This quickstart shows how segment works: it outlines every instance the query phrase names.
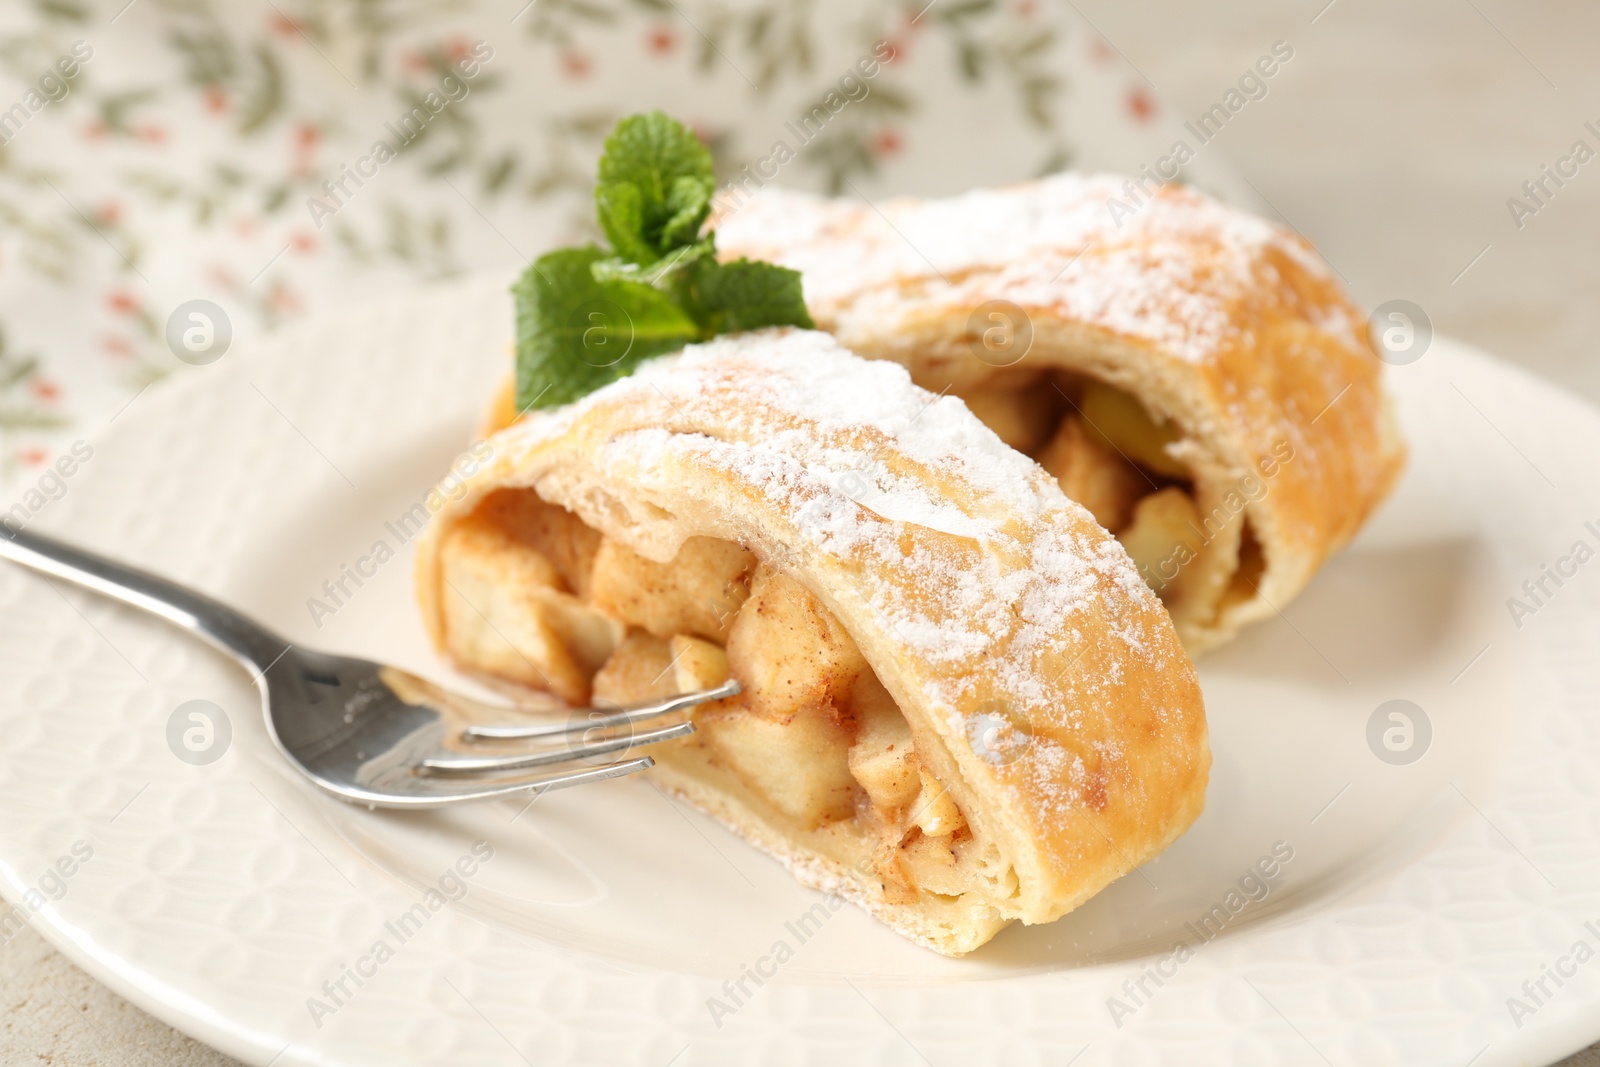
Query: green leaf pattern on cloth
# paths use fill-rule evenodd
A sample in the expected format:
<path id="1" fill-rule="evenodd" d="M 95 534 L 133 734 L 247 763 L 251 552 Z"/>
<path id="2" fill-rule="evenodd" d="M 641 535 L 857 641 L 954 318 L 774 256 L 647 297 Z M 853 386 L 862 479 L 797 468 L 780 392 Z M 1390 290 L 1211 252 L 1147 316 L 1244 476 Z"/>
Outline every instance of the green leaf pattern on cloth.
<path id="1" fill-rule="evenodd" d="M 547 249 L 606 237 L 622 260 L 599 271 L 634 269 L 697 295 L 697 315 L 721 315 L 734 288 L 743 311 L 720 322 L 727 329 L 781 317 L 793 295 L 774 285 L 754 305 L 745 299 L 758 274 L 712 279 L 702 252 L 677 247 L 698 228 L 712 191 L 747 175 L 826 193 L 946 192 L 1057 169 L 1095 135 L 1069 114 L 1082 86 L 1115 103 L 1142 84 L 1086 26 L 1041 0 L 927 5 L 876 0 L 543 0 L 520 9 L 478 0 L 135 0 L 17 0 L 0 17 L 0 230 L 0 490 L 8 495 L 35 482 L 54 453 L 100 433 L 159 378 L 210 372 L 179 361 L 167 344 L 167 319 L 187 300 L 211 300 L 230 318 L 234 349 L 284 323 L 471 271 L 519 272 Z M 595 166 L 604 139 L 622 115 L 658 107 L 689 119 L 699 140 L 659 145 L 699 162 L 635 204 L 607 196 L 596 227 Z M 1105 141 L 1139 132 L 1144 115 L 1118 105 Z M 795 151 L 769 178 L 764 162 L 780 139 Z M 949 126 L 958 110 L 979 141 L 951 140 Z M 92 53 L 64 77 L 56 64 L 78 47 Z M 862 77 L 858 60 L 883 57 L 875 77 Z"/>

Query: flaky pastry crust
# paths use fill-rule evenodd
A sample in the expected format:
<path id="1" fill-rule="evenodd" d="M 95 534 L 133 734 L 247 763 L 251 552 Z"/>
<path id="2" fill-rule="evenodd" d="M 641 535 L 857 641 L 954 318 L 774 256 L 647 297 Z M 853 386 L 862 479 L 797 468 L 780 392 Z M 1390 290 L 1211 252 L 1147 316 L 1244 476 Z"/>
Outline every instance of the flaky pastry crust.
<path id="1" fill-rule="evenodd" d="M 713 217 L 722 256 L 767 259 L 803 272 L 806 302 L 817 324 L 861 356 L 898 361 L 927 389 L 981 390 L 1030 369 L 1066 369 L 1133 393 L 1155 417 L 1175 423 L 1183 438 L 1173 451 L 1189 469 L 1202 517 L 1243 510 L 1265 563 L 1258 570 L 1240 562 L 1240 525 L 1201 529 L 1210 566 L 1234 587 L 1191 610 L 1174 604 L 1175 623 L 1191 653 L 1225 642 L 1250 621 L 1270 616 L 1299 593 L 1327 558 L 1348 542 L 1395 482 L 1405 457 L 1362 316 L 1346 297 L 1325 262 L 1298 236 L 1175 184 L 1130 195 L 1122 177 L 1066 175 L 938 200 L 832 200 L 770 187 Z M 1031 344 L 989 353 L 981 338 L 991 319 L 976 313 L 995 300 L 1019 306 L 1031 327 Z"/>
<path id="2" fill-rule="evenodd" d="M 440 547 L 489 494 L 511 488 L 531 489 L 607 537 L 650 559 L 669 562 L 691 536 L 732 541 L 805 586 L 840 620 L 909 722 L 922 765 L 945 786 L 992 855 L 972 892 L 897 902 L 872 875 L 868 849 L 845 834 L 795 829 L 691 740 L 655 747 L 658 780 L 784 862 L 808 885 L 839 891 L 914 941 L 952 956 L 972 950 L 1013 919 L 1036 924 L 1058 918 L 1166 847 L 1201 813 L 1210 761 L 1202 699 L 1195 673 L 1158 598 L 1143 584 L 1122 548 L 1036 464 L 1005 446 L 957 400 L 924 392 L 895 364 L 859 360 L 821 332 L 776 330 L 725 338 L 646 365 L 639 372 L 563 409 L 528 417 L 490 438 L 494 457 L 436 517 L 419 547 L 416 575 L 424 619 L 436 643 L 445 645 Z"/>

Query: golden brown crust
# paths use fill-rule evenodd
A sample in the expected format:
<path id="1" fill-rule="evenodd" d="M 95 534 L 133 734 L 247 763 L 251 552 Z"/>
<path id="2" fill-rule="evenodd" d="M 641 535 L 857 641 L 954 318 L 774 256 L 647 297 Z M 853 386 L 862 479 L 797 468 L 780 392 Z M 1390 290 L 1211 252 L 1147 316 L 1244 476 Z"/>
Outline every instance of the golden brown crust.
<path id="1" fill-rule="evenodd" d="M 1316 254 L 1297 236 L 1172 184 L 1145 202 L 1130 197 L 1120 177 L 1061 175 L 1050 179 L 943 200 L 834 201 L 769 188 L 714 220 L 722 254 L 772 260 L 803 271 L 807 303 L 818 325 L 863 356 L 901 361 L 921 386 L 970 391 L 1032 366 L 1062 368 L 1099 378 L 1136 395 L 1155 414 L 1179 424 L 1203 513 L 1243 510 L 1267 562 L 1256 587 L 1229 592 L 1219 614 L 1174 620 L 1191 652 L 1225 641 L 1245 622 L 1268 616 L 1300 591 L 1327 558 L 1348 542 L 1395 482 L 1404 457 L 1362 317 Z M 1020 306 L 1032 324 L 1032 346 L 1014 367 L 992 366 L 1017 354 L 1014 348 L 985 359 L 974 311 L 991 300 Z M 1219 543 L 1211 554 L 1229 571 L 1238 547 Z M 1119 223 L 1107 207 L 1112 198 L 1139 206 Z"/>
<path id="2" fill-rule="evenodd" d="M 694 744 L 659 749 L 661 780 L 787 863 L 809 884 L 843 891 L 895 928 L 942 953 L 968 952 L 1009 921 L 1042 922 L 1057 918 L 1164 848 L 1200 813 L 1210 761 L 1200 689 L 1166 614 L 1119 546 L 1035 464 L 1007 448 L 959 403 L 915 389 L 898 366 L 858 360 L 820 333 L 768 331 L 724 339 L 660 361 L 572 406 L 524 420 L 492 438 L 494 458 L 434 520 L 418 551 L 418 591 L 431 635 L 444 644 L 440 545 L 496 489 L 530 488 L 642 557 L 669 561 L 691 536 L 731 540 L 806 587 L 843 625 L 910 723 L 920 764 L 948 789 L 976 833 L 994 845 L 993 893 L 902 903 L 840 834 L 796 832 Z"/>
<path id="3" fill-rule="evenodd" d="M 514 373 L 507 375 L 496 390 L 487 409 L 484 413 L 482 423 L 479 428 L 479 437 L 487 437 L 512 424 L 520 415 L 516 403 L 516 379 Z"/>

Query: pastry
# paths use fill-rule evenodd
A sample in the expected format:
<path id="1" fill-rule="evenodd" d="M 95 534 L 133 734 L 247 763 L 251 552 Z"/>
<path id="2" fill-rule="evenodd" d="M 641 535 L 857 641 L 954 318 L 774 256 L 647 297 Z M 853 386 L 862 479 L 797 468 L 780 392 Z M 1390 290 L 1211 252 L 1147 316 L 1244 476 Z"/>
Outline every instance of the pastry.
<path id="1" fill-rule="evenodd" d="M 1119 177 L 1066 175 L 939 200 L 833 200 L 771 188 L 724 202 L 713 218 L 721 255 L 763 258 L 802 271 L 807 307 L 818 325 L 862 356 L 899 361 L 925 389 L 954 392 L 1008 443 L 1036 458 L 1123 543 L 1165 602 L 1187 648 L 1194 653 L 1229 639 L 1246 623 L 1271 615 L 1300 591 L 1328 557 L 1348 542 L 1396 480 L 1404 455 L 1363 319 L 1324 263 L 1300 237 L 1173 183 L 1157 188 Z"/>
<path id="2" fill-rule="evenodd" d="M 1200 686 L 1166 613 L 1119 545 L 1036 464 L 1006 446 L 959 402 L 917 389 L 902 366 L 859 359 L 823 333 L 785 328 L 732 335 L 662 358 L 568 406 L 527 416 L 488 440 L 494 454 L 431 522 L 416 562 L 423 615 L 434 643 L 461 667 L 555 692 L 568 700 L 623 703 L 739 681 L 742 694 L 695 709 L 696 734 L 652 749 L 655 779 L 787 864 L 804 884 L 844 894 L 914 942 L 952 956 L 977 948 L 1010 922 L 1043 923 L 1061 916 L 1170 844 L 1201 812 L 1210 759 Z"/>

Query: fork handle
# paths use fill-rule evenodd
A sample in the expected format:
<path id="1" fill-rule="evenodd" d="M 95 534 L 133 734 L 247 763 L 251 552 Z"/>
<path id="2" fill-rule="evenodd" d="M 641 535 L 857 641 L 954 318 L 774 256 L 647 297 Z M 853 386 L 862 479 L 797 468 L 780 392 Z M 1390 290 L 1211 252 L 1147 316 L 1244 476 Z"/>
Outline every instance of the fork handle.
<path id="1" fill-rule="evenodd" d="M 264 673 L 290 644 L 244 615 L 207 596 L 140 569 L 130 567 L 37 533 L 0 524 L 0 557 L 50 577 L 63 579 L 99 594 L 145 610 L 195 634 L 257 672 Z"/>

